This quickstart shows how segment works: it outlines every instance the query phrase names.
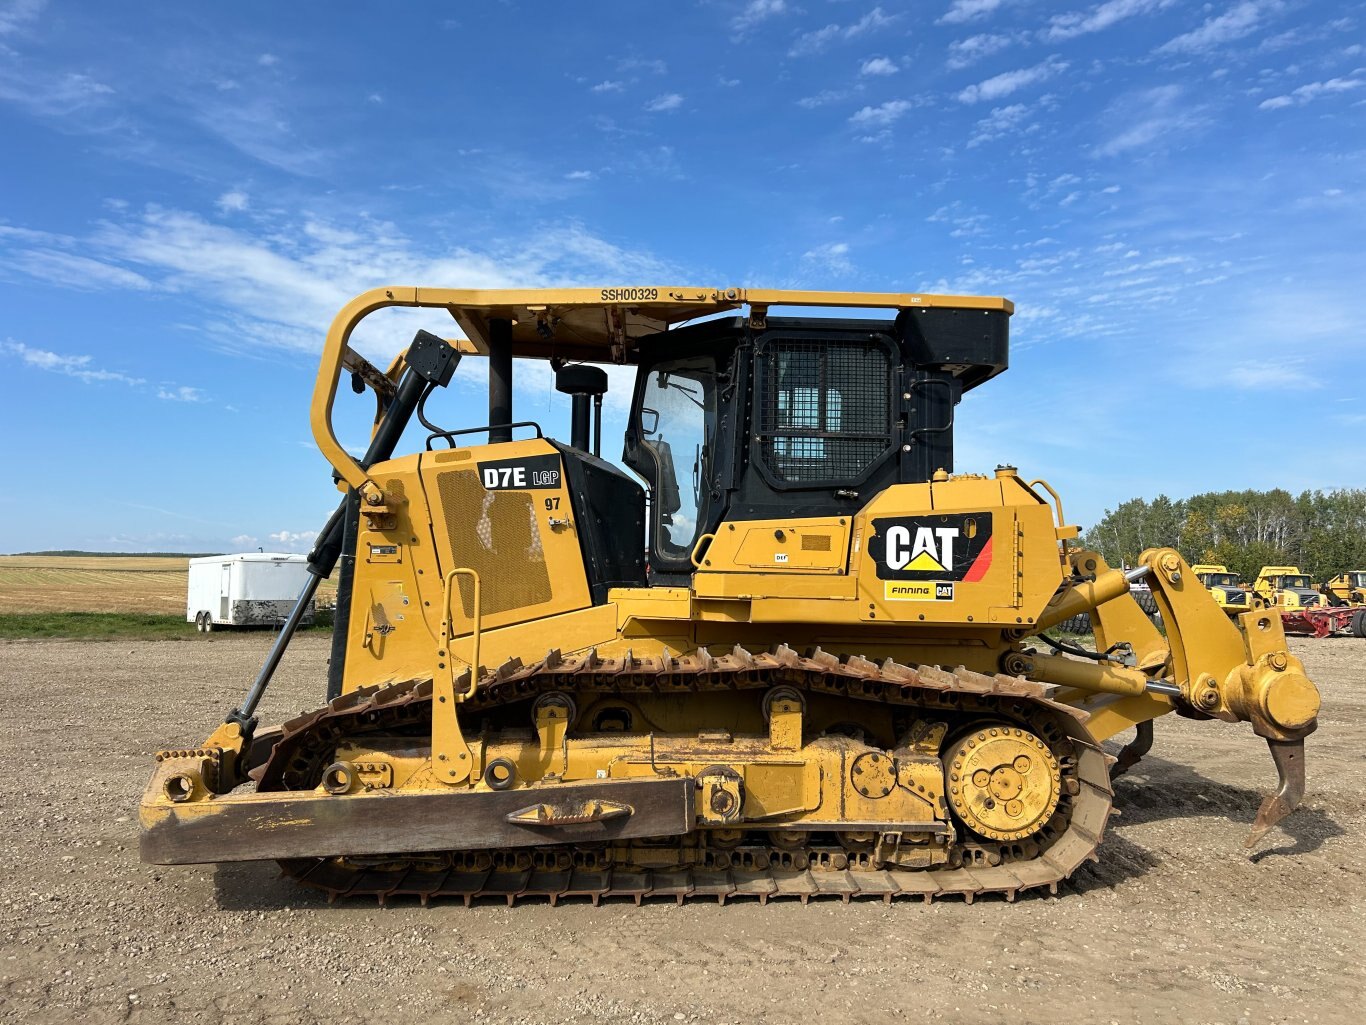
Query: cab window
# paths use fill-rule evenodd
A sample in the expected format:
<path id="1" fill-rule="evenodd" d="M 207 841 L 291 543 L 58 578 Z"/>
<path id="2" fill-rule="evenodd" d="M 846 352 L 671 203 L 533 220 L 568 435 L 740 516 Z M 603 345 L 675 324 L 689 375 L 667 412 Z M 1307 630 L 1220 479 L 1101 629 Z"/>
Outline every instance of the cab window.
<path id="1" fill-rule="evenodd" d="M 642 393 L 638 425 L 641 447 L 647 455 L 649 466 L 632 466 L 651 483 L 651 531 L 654 550 L 662 560 L 673 562 L 688 560 L 701 528 L 699 523 L 715 431 L 716 413 L 714 360 L 706 355 L 657 364 L 649 370 Z"/>

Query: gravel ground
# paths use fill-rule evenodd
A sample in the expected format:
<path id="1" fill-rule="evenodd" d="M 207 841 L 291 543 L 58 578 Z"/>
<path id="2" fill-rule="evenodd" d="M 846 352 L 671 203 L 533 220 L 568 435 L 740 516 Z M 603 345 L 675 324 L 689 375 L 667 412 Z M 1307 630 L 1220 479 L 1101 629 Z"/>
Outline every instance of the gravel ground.
<path id="1" fill-rule="evenodd" d="M 1366 743 L 1366 639 L 1291 642 L 1325 695 L 1320 731 L 1309 740 L 1307 803 L 1250 858 L 1240 847 L 1261 793 L 1275 782 L 1266 747 L 1244 727 L 1163 719 L 1152 756 L 1116 784 L 1118 809 L 1096 865 L 1083 868 L 1056 898 L 899 903 L 650 904 L 389 907 L 325 901 L 280 879 L 271 864 L 158 868 L 137 861 L 136 805 L 157 747 L 200 740 L 243 693 L 269 639 L 254 634 L 156 642 L 13 642 L 0 644 L 5 714 L 0 720 L 4 884 L 0 892 L 0 1020 L 17 1022 L 256 1023 L 468 1022 L 886 1022 L 901 1019 L 992 1023 L 1359 1022 L 1366 980 L 1361 951 L 1366 935 L 1366 798 L 1360 788 Z M 273 720 L 318 703 L 326 657 L 326 638 L 308 635 L 291 651 L 262 712 Z"/>

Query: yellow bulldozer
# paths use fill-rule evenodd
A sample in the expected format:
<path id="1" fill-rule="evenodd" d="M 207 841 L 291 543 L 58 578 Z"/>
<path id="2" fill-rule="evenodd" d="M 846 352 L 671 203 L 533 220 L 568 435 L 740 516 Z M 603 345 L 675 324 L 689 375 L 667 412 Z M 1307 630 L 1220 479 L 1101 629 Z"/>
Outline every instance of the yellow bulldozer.
<path id="1" fill-rule="evenodd" d="M 394 287 L 365 292 L 340 311 L 327 336 L 312 402 L 312 430 L 344 497 L 310 556 L 311 586 L 338 567 L 339 593 L 326 704 L 272 728 L 257 723 L 256 708 L 295 628 L 287 623 L 242 704 L 201 743 L 161 751 L 141 805 L 142 858 L 160 865 L 273 859 L 302 884 L 337 895 L 389 899 L 650 898 L 964 897 L 1052 889 L 1098 853 L 1112 805 L 1111 777 L 1142 757 L 1160 715 L 1245 722 L 1268 743 L 1280 781 L 1253 821 L 1249 845 L 1298 805 L 1304 790 L 1303 739 L 1315 729 L 1320 698 L 1273 616 L 1253 610 L 1230 620 L 1174 549 L 1149 550 L 1127 571 L 1080 547 L 1053 488 L 1003 465 L 988 474 L 952 472 L 955 410 L 962 395 L 1006 370 L 1010 303 L 1002 298 L 647 286 L 495 291 Z M 421 332 L 386 372 L 364 361 L 347 343 L 361 318 L 386 307 L 417 307 L 455 318 L 462 338 Z M 513 363 L 547 360 L 572 402 L 570 440 L 554 440 L 512 414 Z M 444 426 L 434 404 L 463 357 L 488 359 L 488 423 Z M 630 473 L 600 457 L 602 363 L 636 368 L 622 461 Z M 331 418 L 339 382 L 349 371 L 353 387 L 375 391 L 378 410 L 368 451 L 357 459 L 338 443 Z M 1076 614 L 1090 615 L 1096 651 L 1058 642 L 1048 631 Z M 1146 580 L 1166 626 L 1164 638 L 1130 596 L 1133 583 Z M 416 452 L 394 452 L 414 415 L 426 436 Z M 1134 730 L 1115 760 L 1103 743 Z"/>

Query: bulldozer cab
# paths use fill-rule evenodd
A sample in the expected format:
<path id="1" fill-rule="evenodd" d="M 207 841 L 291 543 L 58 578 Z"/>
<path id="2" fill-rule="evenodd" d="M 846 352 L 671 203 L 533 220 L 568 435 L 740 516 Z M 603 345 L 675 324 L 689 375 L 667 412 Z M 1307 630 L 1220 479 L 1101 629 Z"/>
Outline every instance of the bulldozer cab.
<path id="1" fill-rule="evenodd" d="M 696 567 L 709 537 L 722 522 L 797 515 L 813 517 L 850 515 L 890 484 L 926 482 L 936 470 L 952 471 L 953 409 L 964 392 L 1006 369 L 1006 312 L 992 311 L 920 310 L 881 320 L 820 317 L 718 319 L 674 329 L 640 340 L 638 371 L 622 461 L 645 482 L 650 496 L 648 549 L 651 584 L 683 584 Z"/>

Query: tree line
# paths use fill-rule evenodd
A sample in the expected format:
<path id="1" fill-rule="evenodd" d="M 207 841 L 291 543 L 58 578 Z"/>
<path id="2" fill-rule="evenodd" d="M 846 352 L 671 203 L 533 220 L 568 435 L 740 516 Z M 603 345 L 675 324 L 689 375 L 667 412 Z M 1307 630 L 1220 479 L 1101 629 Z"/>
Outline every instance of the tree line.
<path id="1" fill-rule="evenodd" d="M 1083 541 L 1113 565 L 1133 565 L 1144 548 L 1175 547 L 1189 563 L 1221 563 L 1250 582 L 1263 565 L 1295 565 L 1321 582 L 1347 570 L 1366 570 L 1366 489 L 1306 491 L 1295 497 L 1283 489 L 1210 492 L 1175 501 L 1162 494 L 1153 499 L 1134 498 L 1105 513 L 1102 519 L 1085 533 Z"/>

